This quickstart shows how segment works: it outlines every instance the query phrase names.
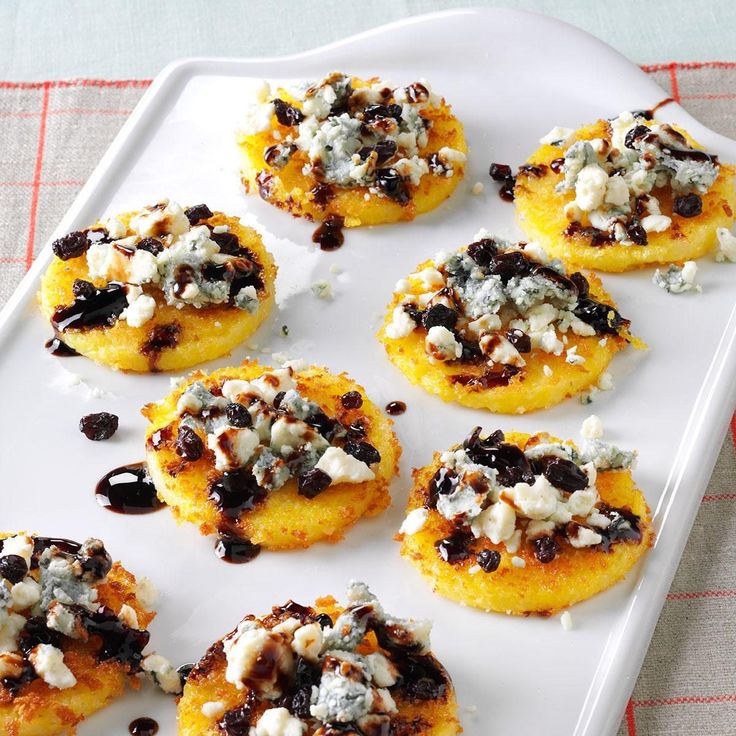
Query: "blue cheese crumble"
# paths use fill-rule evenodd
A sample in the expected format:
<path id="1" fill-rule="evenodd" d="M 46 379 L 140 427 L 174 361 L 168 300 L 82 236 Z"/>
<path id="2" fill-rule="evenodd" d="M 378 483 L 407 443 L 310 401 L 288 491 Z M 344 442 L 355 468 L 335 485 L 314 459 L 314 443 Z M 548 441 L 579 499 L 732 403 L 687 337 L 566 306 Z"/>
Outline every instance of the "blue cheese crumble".
<path id="1" fill-rule="evenodd" d="M 702 287 L 695 283 L 697 271 L 697 264 L 693 261 L 686 261 L 681 268 L 675 264 L 670 264 L 666 270 L 656 269 L 652 278 L 654 284 L 668 293 L 675 294 L 690 292 L 698 293 L 702 291 Z"/>

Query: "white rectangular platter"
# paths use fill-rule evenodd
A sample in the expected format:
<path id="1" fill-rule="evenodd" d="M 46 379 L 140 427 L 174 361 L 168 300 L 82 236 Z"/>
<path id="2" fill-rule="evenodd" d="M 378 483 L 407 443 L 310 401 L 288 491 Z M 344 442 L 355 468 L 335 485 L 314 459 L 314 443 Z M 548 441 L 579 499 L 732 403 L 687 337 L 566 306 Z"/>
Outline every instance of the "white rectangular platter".
<path id="1" fill-rule="evenodd" d="M 60 360 L 47 355 L 42 345 L 51 332 L 35 308 L 38 278 L 52 254 L 46 248 L 0 317 L 2 528 L 82 539 L 94 534 L 134 573 L 150 577 L 162 592 L 151 634 L 153 646 L 177 664 L 195 660 L 247 612 L 264 612 L 289 598 L 306 603 L 328 592 L 340 597 L 349 578 L 365 579 L 393 613 L 434 619 L 433 648 L 454 679 L 467 735 L 544 733 L 556 736 L 602 736 L 615 733 L 711 472 L 733 407 L 736 372 L 734 266 L 700 261 L 701 295 L 671 296 L 651 285 L 651 271 L 603 278 L 605 284 L 650 350 L 625 352 L 613 361 L 614 392 L 601 393 L 590 407 L 571 400 L 551 410 L 520 417 L 500 416 L 448 405 L 414 387 L 388 362 L 373 334 L 396 281 L 437 251 L 467 244 L 480 227 L 519 238 L 512 206 L 501 201 L 486 173 L 491 160 L 519 165 L 554 124 L 570 126 L 654 105 L 666 95 L 643 73 L 605 45 L 573 28 L 543 17 L 504 10 L 471 10 L 415 18 L 304 55 L 270 60 L 190 60 L 170 66 L 152 85 L 55 233 L 55 237 L 119 210 L 133 209 L 166 196 L 185 204 L 199 203 L 258 222 L 280 267 L 276 311 L 252 340 L 265 351 L 240 349 L 207 367 L 235 364 L 249 355 L 268 362 L 273 351 L 351 373 L 379 405 L 400 398 L 409 408 L 394 424 L 403 448 L 401 475 L 392 486 L 393 508 L 377 518 L 359 523 L 341 543 L 288 553 L 264 553 L 248 566 L 223 565 L 193 526 L 177 526 L 168 510 L 140 518 L 111 514 L 94 503 L 95 482 L 109 469 L 142 458 L 144 423 L 138 409 L 169 391 L 168 375 L 121 375 L 81 358 Z M 591 411 L 602 417 L 610 441 L 641 452 L 635 477 L 656 513 L 658 541 L 643 563 L 619 586 L 573 609 L 574 631 L 565 632 L 557 617 L 517 619 L 466 609 L 436 596 L 400 555 L 393 537 L 401 522 L 412 468 L 428 463 L 433 451 L 461 440 L 473 426 L 548 432 L 574 439 Z M 323 254 L 309 242 L 313 227 L 241 192 L 233 134 L 257 81 L 320 78 L 334 69 L 406 84 L 424 76 L 450 102 L 465 126 L 470 148 L 468 177 L 449 202 L 415 222 L 347 232 L 343 249 Z M 146 689 L 130 694 L 79 727 L 80 735 L 125 733 L 129 720 L 145 714 L 158 719 L 163 734 L 175 734 L 175 706 L 170 699 Z M 736 143 L 709 132 L 673 103 L 662 112 L 726 161 L 736 161 Z M 120 415 L 121 430 L 111 441 L 92 445 L 76 429 L 81 415 L 103 409 Z M 316 300 L 309 287 L 318 278 L 333 283 L 334 299 Z M 478 180 L 486 182 L 485 194 L 472 197 L 470 187 Z"/>

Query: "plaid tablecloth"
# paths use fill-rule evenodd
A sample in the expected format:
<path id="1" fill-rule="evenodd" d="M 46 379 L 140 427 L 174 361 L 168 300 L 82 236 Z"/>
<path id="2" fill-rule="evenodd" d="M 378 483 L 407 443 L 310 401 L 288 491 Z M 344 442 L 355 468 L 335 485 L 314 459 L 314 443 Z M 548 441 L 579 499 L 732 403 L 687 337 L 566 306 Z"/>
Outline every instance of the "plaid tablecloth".
<path id="1" fill-rule="evenodd" d="M 653 639 L 618 736 L 736 735 L 736 543 L 736 457 L 733 421 Z M 0 307 L 6 301 L 43 244 L 148 84 L 147 80 L 76 80 L 33 83 L 0 83 Z M 736 63 L 711 63 L 651 65 L 645 68 L 663 88 L 710 128 L 736 139 Z"/>

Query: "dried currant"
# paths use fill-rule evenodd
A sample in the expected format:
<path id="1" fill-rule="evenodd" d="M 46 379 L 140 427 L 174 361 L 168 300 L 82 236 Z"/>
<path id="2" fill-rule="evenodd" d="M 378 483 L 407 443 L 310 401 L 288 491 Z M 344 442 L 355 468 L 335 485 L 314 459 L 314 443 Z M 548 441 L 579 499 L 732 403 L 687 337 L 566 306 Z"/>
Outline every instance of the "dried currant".
<path id="1" fill-rule="evenodd" d="M 673 207 L 674 213 L 686 218 L 696 217 L 702 213 L 702 199 L 697 193 L 690 193 L 686 195 L 675 197 Z"/>
<path id="2" fill-rule="evenodd" d="M 88 250 L 90 243 L 85 232 L 81 231 L 75 231 L 64 236 L 56 240 L 52 243 L 52 249 L 55 255 L 60 259 L 64 261 L 79 257 L 83 255 Z"/>
<path id="3" fill-rule="evenodd" d="M 314 498 L 324 491 L 328 487 L 332 481 L 331 477 L 327 473 L 317 468 L 315 468 L 298 478 L 298 494 L 310 499 Z"/>
<path id="4" fill-rule="evenodd" d="M 87 415 L 81 418 L 79 425 L 80 430 L 89 440 L 98 441 L 106 440 L 113 436 L 118 428 L 119 420 L 117 416 L 113 414 L 105 412 L 100 412 Z"/>
<path id="5" fill-rule="evenodd" d="M 344 449 L 345 452 L 368 465 L 380 462 L 381 458 L 379 451 L 372 445 L 366 442 L 349 442 L 345 444 Z"/>
<path id="6" fill-rule="evenodd" d="M 349 391 L 341 396 L 341 402 L 343 407 L 347 409 L 356 409 L 361 407 L 363 403 L 363 398 L 359 391 Z"/>
<path id="7" fill-rule="evenodd" d="M 185 425 L 179 427 L 175 447 L 176 453 L 187 461 L 195 461 L 201 458 L 204 452 L 204 444 L 200 436 L 190 427 Z"/>
<path id="8" fill-rule="evenodd" d="M 195 224 L 202 220 L 209 219 L 214 215 L 206 204 L 199 204 L 188 208 L 185 210 L 185 214 L 191 225 Z"/>
<path id="9" fill-rule="evenodd" d="M 28 566 L 24 558 L 19 555 L 9 554 L 0 558 L 0 577 L 4 578 L 12 584 L 22 581 L 28 572 Z"/>
<path id="10" fill-rule="evenodd" d="M 496 571 L 500 565 L 501 557 L 500 553 L 495 550 L 484 549 L 477 555 L 476 560 L 478 565 L 484 572 L 489 573 Z"/>

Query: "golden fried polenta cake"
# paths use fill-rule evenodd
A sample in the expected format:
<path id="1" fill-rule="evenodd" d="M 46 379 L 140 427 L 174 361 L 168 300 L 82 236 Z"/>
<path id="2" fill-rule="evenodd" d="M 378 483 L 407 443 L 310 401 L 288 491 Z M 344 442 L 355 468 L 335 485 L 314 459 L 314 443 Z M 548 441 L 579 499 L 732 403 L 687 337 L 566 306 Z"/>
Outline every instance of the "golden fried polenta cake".
<path id="1" fill-rule="evenodd" d="M 261 546 L 270 549 L 304 548 L 320 540 L 335 542 L 361 517 L 380 514 L 390 503 L 388 485 L 398 469 L 400 449 L 389 420 L 366 396 L 363 388 L 343 374 L 335 375 L 320 367 L 274 369 L 247 361 L 240 366 L 218 370 L 208 375 L 197 371 L 161 402 L 147 405 L 142 411 L 150 423 L 146 435 L 146 454 L 149 471 L 160 498 L 172 508 L 178 518 L 197 524 L 203 534 L 219 533 L 218 553 L 243 561 L 254 557 Z"/>
<path id="2" fill-rule="evenodd" d="M 21 533 L 16 535 L 0 534 L 0 732 L 8 736 L 55 736 L 59 734 L 73 734 L 78 723 L 122 695 L 127 684 L 137 688 L 139 684 L 136 674 L 163 659 L 155 655 L 144 656 L 143 651 L 149 640 L 148 625 L 154 617 L 134 577 L 118 563 L 113 563 L 102 542 L 91 538 L 83 544 Z M 176 677 L 178 686 L 170 689 L 180 691 L 180 678 L 170 666 L 157 668 L 164 676 Z"/>
<path id="3" fill-rule="evenodd" d="M 258 192 L 264 200 L 297 216 L 352 227 L 404 221 L 433 209 L 450 196 L 464 175 L 467 147 L 462 126 L 443 99 L 432 93 L 426 81 L 393 89 L 378 78 L 365 80 L 335 72 L 319 82 L 296 89 L 271 89 L 266 82 L 258 94 L 258 104 L 251 107 L 238 135 L 243 183 L 247 192 Z"/>
<path id="4" fill-rule="evenodd" d="M 721 163 L 715 155 L 705 152 L 685 131 L 640 114 L 624 113 L 612 120 L 602 120 L 574 131 L 557 127 L 541 140 L 542 144 L 517 174 L 514 196 L 520 224 L 529 238 L 539 242 L 550 254 L 576 266 L 616 272 L 650 265 L 696 259 L 717 247 L 716 229 L 731 226 L 736 208 L 735 167 Z"/>
<path id="5" fill-rule="evenodd" d="M 246 616 L 236 629 L 210 647 L 188 676 L 178 708 L 178 736 L 219 736 L 223 733 L 275 733 L 298 736 L 335 736 L 339 734 L 391 734 L 395 736 L 452 736 L 461 732 L 452 680 L 430 651 L 430 622 L 398 618 L 388 615 L 364 583 L 350 582 L 347 607 L 340 607 L 332 596 L 320 599 L 310 608 L 290 601 L 264 617 Z"/>
<path id="6" fill-rule="evenodd" d="M 179 370 L 223 355 L 250 336 L 266 318 L 273 304 L 276 268 L 258 233 L 236 219 L 198 204 L 185 210 L 175 203 L 166 201 L 140 211 L 122 214 L 63 237 L 53 243 L 54 257 L 42 279 L 39 299 L 42 312 L 51 323 L 59 340 L 75 351 L 112 368 L 137 372 Z"/>
<path id="7" fill-rule="evenodd" d="M 445 400 L 501 413 L 523 413 L 553 405 L 600 383 L 614 354 L 636 339 L 629 334 L 629 321 L 623 318 L 595 275 L 567 274 L 559 261 L 551 262 L 537 244 L 509 243 L 481 230 L 475 242 L 457 251 L 443 252 L 419 265 L 416 272 L 398 282 L 378 337 L 383 344 L 390 360 L 414 383 Z"/>
<path id="8" fill-rule="evenodd" d="M 435 456 L 431 464 L 415 471 L 406 518 L 399 534 L 402 555 L 413 563 L 441 595 L 479 609 L 518 615 L 536 613 L 546 615 L 593 596 L 622 579 L 652 544 L 654 537 L 649 508 L 630 475 L 636 454 L 600 441 L 600 431 L 590 431 L 590 426 L 601 428 L 600 421 L 593 417 L 586 421 L 588 439 L 579 447 L 544 434 L 531 435 L 497 431 L 483 438 L 477 426 L 463 444 Z"/>

